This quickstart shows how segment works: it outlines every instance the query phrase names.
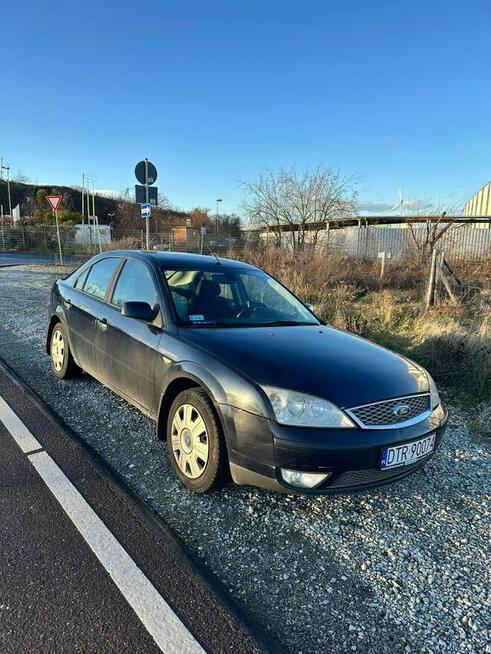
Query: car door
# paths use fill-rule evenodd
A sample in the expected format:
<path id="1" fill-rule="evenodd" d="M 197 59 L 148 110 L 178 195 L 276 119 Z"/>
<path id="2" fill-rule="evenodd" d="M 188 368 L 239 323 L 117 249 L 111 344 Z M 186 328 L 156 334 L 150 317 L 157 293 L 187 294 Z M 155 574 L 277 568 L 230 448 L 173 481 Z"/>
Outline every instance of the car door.
<path id="1" fill-rule="evenodd" d="M 118 257 L 109 257 L 98 261 L 88 268 L 81 272 L 73 287 L 64 289 L 63 300 L 65 314 L 68 326 L 70 345 L 76 362 L 90 374 L 96 374 L 95 365 L 95 359 L 94 342 L 97 319 L 112 277 L 120 261 Z"/>
<path id="2" fill-rule="evenodd" d="M 110 301 L 102 307 L 98 317 L 95 340 L 95 350 L 99 377 L 124 396 L 153 414 L 157 413 L 155 387 L 155 371 L 158 345 L 162 335 L 162 311 L 151 324 L 121 315 L 121 307 L 124 302 L 137 301 L 146 302 L 152 306 L 159 305 L 160 301 L 152 269 L 146 263 L 127 257 L 115 282 Z"/>

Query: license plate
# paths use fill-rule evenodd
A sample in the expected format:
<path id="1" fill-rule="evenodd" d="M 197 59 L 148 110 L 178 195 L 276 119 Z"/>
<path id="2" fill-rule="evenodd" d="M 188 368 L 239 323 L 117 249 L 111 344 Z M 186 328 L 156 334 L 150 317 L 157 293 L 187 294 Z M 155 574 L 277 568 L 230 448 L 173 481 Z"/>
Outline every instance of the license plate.
<path id="1" fill-rule="evenodd" d="M 435 444 L 435 433 L 424 438 L 404 444 L 384 448 L 382 452 L 380 465 L 381 469 L 410 465 L 430 454 L 434 450 Z"/>

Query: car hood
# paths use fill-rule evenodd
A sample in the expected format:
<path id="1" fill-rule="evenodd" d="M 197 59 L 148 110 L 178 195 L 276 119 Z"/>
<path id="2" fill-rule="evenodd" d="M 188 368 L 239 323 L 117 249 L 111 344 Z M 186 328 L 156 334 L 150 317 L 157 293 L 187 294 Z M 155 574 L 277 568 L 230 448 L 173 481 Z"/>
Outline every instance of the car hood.
<path id="1" fill-rule="evenodd" d="M 327 399 L 342 407 L 351 407 L 390 398 L 428 391 L 429 383 L 425 372 L 413 362 L 357 336 L 326 326 L 312 326 L 233 328 L 184 328 L 181 333 L 185 340 L 205 350 L 261 385 L 267 385 L 304 392 Z"/>

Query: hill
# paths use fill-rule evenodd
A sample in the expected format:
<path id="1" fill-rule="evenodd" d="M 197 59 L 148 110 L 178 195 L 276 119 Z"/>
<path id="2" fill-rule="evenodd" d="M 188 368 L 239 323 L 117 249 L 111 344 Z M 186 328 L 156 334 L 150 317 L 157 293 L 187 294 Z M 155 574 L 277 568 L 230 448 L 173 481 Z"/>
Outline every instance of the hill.
<path id="1" fill-rule="evenodd" d="M 63 195 L 63 200 L 59 213 L 60 222 L 75 224 L 82 221 L 82 195 L 79 189 L 61 185 L 52 186 L 48 185 L 37 185 L 12 181 L 10 182 L 12 208 L 20 205 L 21 215 L 25 223 L 44 223 L 50 224 L 52 220 L 52 214 L 46 199 L 46 195 Z M 95 194 L 95 209 L 101 224 L 112 224 L 115 228 L 128 229 L 141 229 L 140 207 L 128 198 L 111 198 Z M 190 214 L 168 208 L 153 208 L 154 226 L 164 231 L 173 226 L 184 226 Z M 6 181 L 0 182 L 0 203 L 3 207 L 4 214 L 9 214 L 9 205 Z"/>

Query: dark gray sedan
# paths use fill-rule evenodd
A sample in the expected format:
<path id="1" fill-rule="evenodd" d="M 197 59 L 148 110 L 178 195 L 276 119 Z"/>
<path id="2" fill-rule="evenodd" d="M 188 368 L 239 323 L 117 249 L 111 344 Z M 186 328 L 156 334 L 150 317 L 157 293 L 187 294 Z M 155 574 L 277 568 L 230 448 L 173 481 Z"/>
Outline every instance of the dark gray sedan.
<path id="1" fill-rule="evenodd" d="M 129 251 L 112 251 L 93 258 L 67 277 L 54 283 L 50 300 L 47 345 L 54 375 L 60 379 L 87 372 L 157 421 L 157 437 L 166 441 L 171 462 L 181 482 L 198 493 L 220 486 L 231 477 L 237 484 L 252 484 L 275 490 L 315 493 L 357 490 L 394 481 L 418 469 L 434 455 L 445 433 L 447 416 L 431 376 L 417 364 L 368 341 L 322 324 L 305 304 L 264 271 L 241 262 L 191 254 Z"/>

